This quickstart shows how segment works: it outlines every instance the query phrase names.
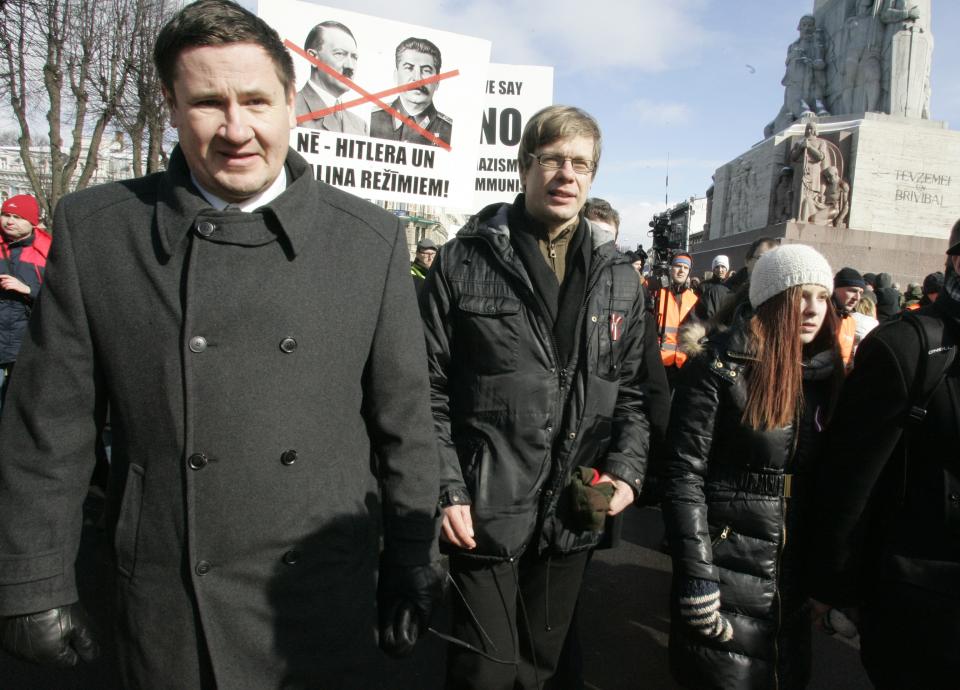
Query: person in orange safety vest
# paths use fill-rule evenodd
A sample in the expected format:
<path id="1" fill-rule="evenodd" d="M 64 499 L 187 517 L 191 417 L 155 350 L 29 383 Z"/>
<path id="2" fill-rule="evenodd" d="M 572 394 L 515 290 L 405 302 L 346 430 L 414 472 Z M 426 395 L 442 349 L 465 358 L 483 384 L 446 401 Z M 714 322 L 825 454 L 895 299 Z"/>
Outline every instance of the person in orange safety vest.
<path id="1" fill-rule="evenodd" d="M 834 279 L 833 301 L 840 319 L 840 323 L 837 333 L 840 352 L 847 372 L 852 368 L 855 349 L 856 329 L 856 321 L 853 317 L 853 313 L 863 294 L 866 284 L 861 274 L 853 268 L 845 267 L 837 272 Z"/>
<path id="2" fill-rule="evenodd" d="M 658 291 L 654 303 L 661 358 L 666 371 L 669 384 L 672 389 L 675 376 L 687 359 L 687 354 L 678 348 L 678 338 L 681 325 L 688 319 L 696 319 L 693 310 L 699 299 L 686 282 L 692 267 L 692 259 L 687 253 L 679 253 L 673 256 L 669 270 L 670 284 Z"/>

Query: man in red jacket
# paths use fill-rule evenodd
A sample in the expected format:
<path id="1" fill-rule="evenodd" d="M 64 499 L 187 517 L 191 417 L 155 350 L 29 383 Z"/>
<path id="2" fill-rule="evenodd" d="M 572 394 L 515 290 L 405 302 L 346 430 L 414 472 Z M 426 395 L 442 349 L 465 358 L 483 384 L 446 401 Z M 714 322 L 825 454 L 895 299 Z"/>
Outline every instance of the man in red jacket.
<path id="1" fill-rule="evenodd" d="M 51 236 L 39 228 L 39 211 L 36 199 L 29 195 L 18 195 L 5 200 L 0 211 L 0 292 L 0 406 L 5 397 L 8 380 L 14 366 L 33 303 L 39 292 L 42 283 L 47 254 L 51 243 Z"/>

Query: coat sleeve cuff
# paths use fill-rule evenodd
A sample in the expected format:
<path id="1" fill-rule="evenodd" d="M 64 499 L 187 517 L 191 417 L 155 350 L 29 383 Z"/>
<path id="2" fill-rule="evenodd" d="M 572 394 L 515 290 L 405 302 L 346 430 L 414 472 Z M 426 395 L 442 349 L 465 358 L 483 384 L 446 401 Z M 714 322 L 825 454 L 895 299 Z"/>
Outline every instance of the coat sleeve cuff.
<path id="1" fill-rule="evenodd" d="M 18 555 L 0 555 L 0 616 L 10 616 L 30 614 L 73 603 L 79 600 L 72 566 L 65 568 L 62 551 L 56 550 L 28 556 Z"/>
<path id="2" fill-rule="evenodd" d="M 455 505 L 470 505 L 472 502 L 470 497 L 466 490 L 459 488 L 452 488 L 442 492 L 440 496 L 439 505 L 440 509 Z"/>
<path id="3" fill-rule="evenodd" d="M 426 565 L 435 561 L 439 558 L 438 544 L 439 524 L 438 518 L 392 516 L 385 521 L 384 546 L 383 556 L 385 560 L 393 564 L 404 566 Z"/>
<path id="4" fill-rule="evenodd" d="M 635 498 L 639 498 L 642 488 L 644 479 L 644 475 L 637 471 L 628 463 L 608 459 L 603 465 L 602 471 L 615 477 L 625 482 L 630 485 L 634 492 Z"/>

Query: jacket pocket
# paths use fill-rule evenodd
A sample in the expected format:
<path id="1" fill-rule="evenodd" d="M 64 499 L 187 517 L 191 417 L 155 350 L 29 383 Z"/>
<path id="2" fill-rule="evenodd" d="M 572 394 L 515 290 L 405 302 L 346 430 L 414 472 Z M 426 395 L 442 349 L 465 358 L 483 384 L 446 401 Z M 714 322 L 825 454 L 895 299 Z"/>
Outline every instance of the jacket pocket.
<path id="1" fill-rule="evenodd" d="M 135 566 L 137 539 L 142 508 L 144 470 L 141 466 L 131 463 L 128 472 L 114 539 L 117 566 L 121 573 L 129 577 L 133 576 Z"/>
<path id="2" fill-rule="evenodd" d="M 512 296 L 462 294 L 457 302 L 462 322 L 455 346 L 459 351 L 452 354 L 469 369 L 480 374 L 494 374 L 516 371 L 519 351 L 520 333 L 523 318 L 520 300 Z"/>

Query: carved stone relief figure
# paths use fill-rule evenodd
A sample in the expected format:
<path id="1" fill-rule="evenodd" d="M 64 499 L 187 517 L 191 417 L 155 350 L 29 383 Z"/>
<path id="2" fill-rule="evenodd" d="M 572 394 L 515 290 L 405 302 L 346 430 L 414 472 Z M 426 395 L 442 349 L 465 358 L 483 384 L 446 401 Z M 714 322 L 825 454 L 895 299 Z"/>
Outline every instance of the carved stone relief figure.
<path id="1" fill-rule="evenodd" d="M 933 44 L 932 36 L 927 28 L 929 18 L 922 15 L 917 5 L 907 0 L 883 0 L 883 8 L 878 16 L 886 26 L 883 62 L 885 94 L 885 110 L 892 114 L 916 117 L 928 117 L 929 89 L 929 77 Z"/>
<path id="2" fill-rule="evenodd" d="M 794 182 L 795 198 L 800 200 L 796 219 L 802 223 L 815 222 L 823 223 L 822 215 L 817 219 L 817 215 L 828 204 L 827 199 L 828 194 L 834 195 L 829 203 L 837 204 L 837 189 L 827 189 L 833 177 L 838 176 L 842 180 L 843 160 L 838 148 L 829 141 L 818 136 L 816 125 L 811 122 L 806 125 L 804 137 L 791 148 L 790 159 L 794 166 Z M 830 175 L 825 174 L 830 167 L 834 170 Z M 836 213 L 829 220 L 836 218 Z"/>
<path id="3" fill-rule="evenodd" d="M 823 182 L 821 194 L 816 198 L 812 200 L 811 207 L 816 209 L 807 222 L 845 228 L 849 209 L 849 184 L 843 180 L 837 166 L 828 166 L 823 173 Z"/>
<path id="4" fill-rule="evenodd" d="M 794 219 L 794 198 L 793 177 L 794 171 L 791 166 L 784 166 L 781 170 L 779 174 L 774 192 L 774 202 L 771 223 L 777 223 L 786 222 Z"/>
<path id="5" fill-rule="evenodd" d="M 755 185 L 756 175 L 750 161 L 741 158 L 729 166 L 728 181 L 726 185 L 723 230 L 724 235 L 734 234 L 748 230 L 752 196 Z"/>
<path id="6" fill-rule="evenodd" d="M 841 178 L 839 181 L 839 190 L 837 198 L 837 204 L 838 212 L 836 217 L 834 218 L 833 225 L 838 228 L 847 227 L 847 220 L 849 215 L 850 207 L 849 199 L 850 195 L 850 184 Z"/>
<path id="7" fill-rule="evenodd" d="M 857 0 L 856 14 L 846 20 L 843 33 L 842 54 L 840 69 L 842 84 L 839 100 L 839 107 L 834 107 L 834 112 L 845 113 L 854 113 L 878 111 L 882 105 L 883 57 L 884 25 L 876 11 L 876 0 Z"/>
<path id="8" fill-rule="evenodd" d="M 785 73 L 781 83 L 784 87 L 784 103 L 774 122 L 766 128 L 768 134 L 785 128 L 802 117 L 814 114 L 822 116 L 830 114 L 824 102 L 826 79 L 825 42 L 821 31 L 817 29 L 816 20 L 813 15 L 804 15 L 798 24 L 799 38 L 788 47 Z"/>

